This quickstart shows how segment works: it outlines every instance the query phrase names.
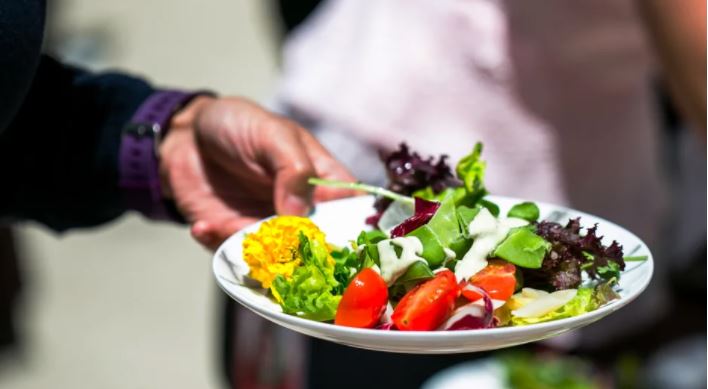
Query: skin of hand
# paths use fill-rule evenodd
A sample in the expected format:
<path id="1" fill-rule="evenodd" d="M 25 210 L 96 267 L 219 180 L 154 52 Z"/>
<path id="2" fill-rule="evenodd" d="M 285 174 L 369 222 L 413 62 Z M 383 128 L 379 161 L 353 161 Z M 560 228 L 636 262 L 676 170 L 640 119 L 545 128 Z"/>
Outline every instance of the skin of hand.
<path id="1" fill-rule="evenodd" d="M 191 225 L 192 236 L 207 248 L 214 249 L 232 234 L 259 219 L 273 214 L 306 215 L 311 208 L 313 201 L 321 201 L 354 195 L 352 191 L 319 187 L 314 190 L 306 181 L 311 177 L 316 177 L 354 181 L 350 173 L 307 131 L 293 122 L 265 110 L 253 102 L 237 97 L 217 98 L 202 96 L 193 100 L 172 118 L 169 130 L 159 147 L 160 173 L 164 195 L 174 200 L 177 207 Z"/>

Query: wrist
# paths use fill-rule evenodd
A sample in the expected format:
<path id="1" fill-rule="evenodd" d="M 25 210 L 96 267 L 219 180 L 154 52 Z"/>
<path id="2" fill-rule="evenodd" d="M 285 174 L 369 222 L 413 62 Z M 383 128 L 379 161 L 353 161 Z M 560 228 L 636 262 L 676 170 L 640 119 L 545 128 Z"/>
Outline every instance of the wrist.
<path id="1" fill-rule="evenodd" d="M 207 95 L 196 96 L 183 107 L 175 112 L 170 121 L 165 135 L 162 139 L 157 149 L 159 164 L 159 171 L 161 191 L 164 198 L 170 200 L 174 198 L 172 189 L 170 170 L 175 168 L 172 160 L 174 155 L 179 155 L 179 149 L 194 142 L 195 121 L 199 113 L 204 106 L 214 101 L 215 97 Z"/>
<path id="2" fill-rule="evenodd" d="M 151 219 L 176 220 L 180 219 L 171 211 L 171 204 L 165 201 L 159 170 L 160 166 L 159 153 L 162 138 L 168 135 L 172 121 L 178 111 L 184 111 L 184 107 L 197 98 L 200 94 L 177 91 L 156 91 L 141 105 L 123 131 L 119 156 L 119 171 L 120 177 L 119 186 L 122 191 L 127 209 L 137 210 Z"/>

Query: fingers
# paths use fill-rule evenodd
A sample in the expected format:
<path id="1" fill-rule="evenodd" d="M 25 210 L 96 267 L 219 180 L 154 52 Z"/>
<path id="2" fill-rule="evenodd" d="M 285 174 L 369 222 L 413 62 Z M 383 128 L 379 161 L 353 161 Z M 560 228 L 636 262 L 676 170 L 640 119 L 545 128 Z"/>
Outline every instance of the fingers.
<path id="1" fill-rule="evenodd" d="M 240 193 L 246 197 L 271 198 L 277 214 L 306 215 L 311 208 L 314 188 L 307 182 L 309 178 L 317 176 L 330 179 L 353 180 L 351 174 L 340 164 L 306 131 L 288 120 L 268 112 L 250 102 L 240 99 L 219 99 L 196 116 L 196 140 L 203 160 L 218 165 L 223 171 L 214 172 L 210 168 L 205 174 L 217 197 L 225 197 L 223 188 L 238 187 Z M 317 198 L 321 200 L 352 195 L 352 191 L 317 188 Z M 224 202 L 233 208 L 243 211 L 243 205 L 234 203 L 232 198 L 224 198 Z"/>
<path id="2" fill-rule="evenodd" d="M 320 178 L 343 180 L 344 181 L 354 181 L 356 180 L 346 167 L 335 159 L 323 145 L 316 140 L 312 134 L 301 128 L 300 136 L 305 147 Z"/>
<path id="3" fill-rule="evenodd" d="M 316 170 L 306 150 L 307 146 L 302 142 L 297 130 L 284 124 L 275 131 L 266 131 L 262 133 L 270 138 L 265 142 L 266 146 L 263 152 L 266 163 L 275 176 L 274 185 L 274 197 L 275 209 L 278 214 L 295 215 L 306 215 L 311 207 L 313 189 L 307 182 L 308 178 L 316 176 Z"/>
<path id="4" fill-rule="evenodd" d="M 300 134 L 303 143 L 314 166 L 318 177 L 327 179 L 331 179 L 354 182 L 356 179 L 346 167 L 338 161 L 315 139 L 313 135 L 303 129 Z M 348 189 L 321 187 L 317 187 L 314 194 L 314 200 L 319 202 L 341 198 L 354 196 L 358 194 L 356 191 Z"/>
<path id="5" fill-rule="evenodd" d="M 193 223 L 190 231 L 193 238 L 203 245 L 210 249 L 215 249 L 225 240 L 238 231 L 257 221 L 263 217 L 272 214 L 272 206 L 270 202 L 266 203 L 260 202 L 250 202 L 248 206 L 250 213 L 244 210 L 238 211 L 230 208 L 226 202 L 209 194 L 203 194 L 198 197 L 196 205 L 191 206 L 191 219 Z"/>
<path id="6" fill-rule="evenodd" d="M 238 231 L 257 221 L 259 219 L 248 217 L 241 217 L 239 218 L 233 218 L 217 222 L 197 221 L 192 225 L 190 230 L 192 237 L 204 246 L 211 250 L 216 250 L 225 240 Z"/>
<path id="7" fill-rule="evenodd" d="M 218 240 L 215 235 L 211 230 L 213 227 L 206 222 L 200 221 L 193 224 L 190 229 L 190 232 L 193 238 L 201 244 L 211 250 L 215 250 L 219 245 L 215 242 Z"/>

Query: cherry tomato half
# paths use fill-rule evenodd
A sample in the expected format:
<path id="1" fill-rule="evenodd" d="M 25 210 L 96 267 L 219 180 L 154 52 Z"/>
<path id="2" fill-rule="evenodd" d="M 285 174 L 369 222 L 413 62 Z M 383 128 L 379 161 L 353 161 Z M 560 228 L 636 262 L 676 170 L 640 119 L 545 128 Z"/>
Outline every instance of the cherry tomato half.
<path id="1" fill-rule="evenodd" d="M 489 295 L 493 299 L 506 301 L 513 295 L 516 284 L 516 278 L 515 276 L 516 268 L 512 263 L 497 259 L 493 259 L 488 261 L 488 266 L 472 276 L 469 282 L 473 285 L 485 290 Z M 475 301 L 483 297 L 478 292 L 464 288 L 464 282 L 462 286 L 462 293 L 469 301 Z"/>
<path id="2" fill-rule="evenodd" d="M 455 308 L 455 301 L 459 295 L 459 289 L 455 275 L 450 270 L 442 270 L 433 278 L 417 286 L 404 295 L 396 307 L 392 315 L 392 319 L 397 329 L 408 331 L 422 331 L 433 330 L 440 326 L 449 316 Z"/>
<path id="3" fill-rule="evenodd" d="M 376 272 L 370 268 L 366 268 L 356 275 L 345 290 L 339 304 L 335 317 L 335 324 L 345 326 L 364 328 L 370 328 L 375 326 L 379 321 L 386 307 L 388 300 L 388 290 L 386 284 L 381 276 Z"/>

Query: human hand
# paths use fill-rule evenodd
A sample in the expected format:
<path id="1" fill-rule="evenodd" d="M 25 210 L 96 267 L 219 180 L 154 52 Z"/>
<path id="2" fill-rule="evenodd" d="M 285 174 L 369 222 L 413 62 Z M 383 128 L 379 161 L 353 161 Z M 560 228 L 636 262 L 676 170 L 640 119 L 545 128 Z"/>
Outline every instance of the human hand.
<path id="1" fill-rule="evenodd" d="M 310 176 L 344 180 L 354 180 L 350 173 L 327 152 L 311 134 L 293 122 L 265 110 L 254 103 L 241 98 L 215 98 L 204 96 L 195 99 L 172 119 L 169 131 L 160 146 L 160 172 L 164 194 L 175 201 L 176 205 L 191 225 L 191 232 L 194 238 L 208 248 L 214 249 L 233 233 L 263 217 L 276 213 L 280 214 L 303 215 L 307 213 L 313 201 L 321 201 L 350 195 L 354 192 L 319 187 L 314 191 L 307 181 Z"/>

